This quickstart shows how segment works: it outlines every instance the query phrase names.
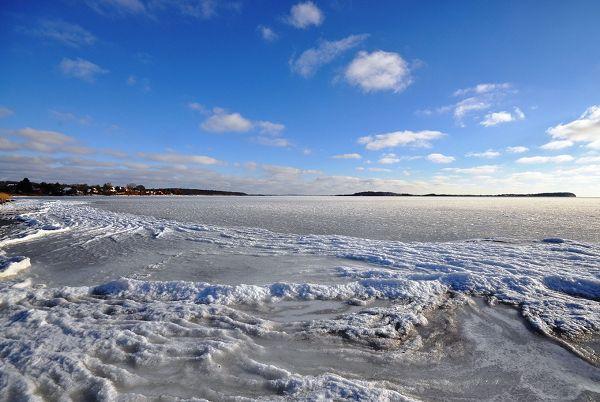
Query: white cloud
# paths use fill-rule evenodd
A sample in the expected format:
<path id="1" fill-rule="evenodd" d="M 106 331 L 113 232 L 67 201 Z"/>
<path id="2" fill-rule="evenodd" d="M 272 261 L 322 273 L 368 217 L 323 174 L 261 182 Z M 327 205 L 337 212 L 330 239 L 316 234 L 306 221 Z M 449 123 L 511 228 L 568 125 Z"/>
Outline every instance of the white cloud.
<path id="1" fill-rule="evenodd" d="M 360 154 L 356 153 L 347 153 L 345 154 L 340 154 L 332 156 L 332 158 L 337 159 L 361 159 L 362 157 Z"/>
<path id="2" fill-rule="evenodd" d="M 71 137 L 62 133 L 53 131 L 39 130 L 28 127 L 21 129 L 10 132 L 14 135 L 38 142 L 55 145 L 63 145 L 74 141 L 75 140 Z"/>
<path id="3" fill-rule="evenodd" d="M 427 116 L 439 113 L 439 114 L 452 112 L 457 125 L 464 128 L 465 124 L 464 121 L 467 116 L 473 115 L 479 118 L 482 111 L 501 104 L 501 101 L 505 98 L 507 94 L 516 92 L 509 83 L 484 83 L 468 88 L 460 89 L 454 92 L 454 96 L 464 98 L 453 104 L 431 109 L 421 110 L 417 113 Z M 514 115 L 508 112 L 499 112 L 511 114 L 511 118 L 518 119 L 522 119 L 525 117 L 523 113 L 519 108 L 514 108 Z M 496 116 L 489 115 L 491 124 L 494 118 L 506 119 L 509 117 L 504 115 Z"/>
<path id="4" fill-rule="evenodd" d="M 43 20 L 37 24 L 35 28 L 25 29 L 27 33 L 40 37 L 51 39 L 72 47 L 77 47 L 91 45 L 96 42 L 96 37 L 85 29 L 78 25 L 58 20 Z"/>
<path id="5" fill-rule="evenodd" d="M 137 86 L 142 89 L 143 92 L 148 92 L 152 89 L 151 88 L 149 81 L 147 78 L 138 78 L 137 76 L 133 75 L 129 75 L 126 81 L 126 85 L 133 87 Z"/>
<path id="6" fill-rule="evenodd" d="M 20 144 L 3 137 L 0 137 L 0 151 L 15 150 L 16 150 L 20 148 Z"/>
<path id="7" fill-rule="evenodd" d="M 228 132 L 246 132 L 252 129 L 253 125 L 251 121 L 245 118 L 240 113 L 228 113 L 224 110 L 219 108 L 215 108 L 212 115 L 201 124 L 201 126 L 205 131 L 221 133 Z"/>
<path id="8" fill-rule="evenodd" d="M 483 152 L 471 152 L 466 154 L 467 157 L 474 157 L 479 158 L 490 159 L 495 158 L 501 155 L 501 153 L 497 151 L 491 150 L 493 149 L 489 149 Z"/>
<path id="9" fill-rule="evenodd" d="M 399 146 L 430 147 L 432 140 L 438 139 L 444 136 L 443 132 L 426 130 L 417 132 L 409 131 L 400 131 L 382 134 L 361 137 L 357 140 L 359 144 L 364 144 L 368 150 L 378 150 L 386 148 L 391 148 Z"/>
<path id="10" fill-rule="evenodd" d="M 127 85 L 132 86 L 134 86 L 137 82 L 137 77 L 134 75 L 130 75 L 127 79 L 126 81 Z"/>
<path id="11" fill-rule="evenodd" d="M 89 0 L 85 3 L 95 11 L 101 14 L 106 15 L 142 14 L 146 13 L 146 8 L 143 2 L 139 0 Z"/>
<path id="12" fill-rule="evenodd" d="M 56 151 L 62 151 L 67 153 L 78 154 L 78 155 L 91 154 L 95 152 L 95 150 L 91 148 L 85 146 L 75 145 L 71 145 L 73 146 L 68 146 L 58 150 Z"/>
<path id="13" fill-rule="evenodd" d="M 187 104 L 189 109 L 203 113 L 207 112 L 206 111 L 206 109 L 202 104 L 195 102 L 191 102 Z"/>
<path id="14" fill-rule="evenodd" d="M 14 114 L 14 111 L 6 107 L 0 106 L 0 118 L 3 118 L 8 117 Z"/>
<path id="15" fill-rule="evenodd" d="M 511 113 L 504 111 L 497 112 L 491 113 L 486 115 L 484 120 L 479 123 L 486 127 L 497 125 L 499 124 L 513 121 L 513 117 Z"/>
<path id="16" fill-rule="evenodd" d="M 512 87 L 510 83 L 483 83 L 472 87 L 461 89 L 459 89 L 454 92 L 454 96 L 460 97 L 471 94 L 483 94 L 498 91 L 510 89 Z"/>
<path id="17" fill-rule="evenodd" d="M 186 164 L 209 165 L 222 164 L 223 162 L 211 157 L 203 155 L 193 155 L 181 154 L 173 152 L 165 153 L 164 154 L 158 153 L 145 153 L 141 152 L 137 155 L 141 157 L 141 158 L 153 161 L 160 162 L 175 164 Z"/>
<path id="18" fill-rule="evenodd" d="M 77 144 L 76 140 L 72 137 L 62 133 L 54 131 L 39 130 L 28 127 L 15 130 L 9 132 L 11 136 L 18 138 L 23 141 L 20 142 L 4 141 L 4 147 L 36 152 L 58 154 L 58 153 L 79 154 L 89 154 L 95 152 L 93 149 Z"/>
<path id="19" fill-rule="evenodd" d="M 311 170 L 303 170 L 295 167 L 287 166 L 276 165 L 263 164 L 261 167 L 265 173 L 271 176 L 278 177 L 289 177 L 298 176 L 304 174 L 312 174 L 315 172 Z"/>
<path id="20" fill-rule="evenodd" d="M 292 145 L 288 139 L 282 137 L 262 136 L 258 136 L 254 138 L 254 140 L 261 145 L 276 147 L 288 147 Z"/>
<path id="21" fill-rule="evenodd" d="M 90 61 L 79 58 L 75 59 L 63 58 L 59 65 L 59 70 L 65 75 L 89 82 L 94 82 L 99 75 L 108 73 L 108 70 L 104 69 Z"/>
<path id="22" fill-rule="evenodd" d="M 505 111 L 490 113 L 485 116 L 485 119 L 480 122 L 480 124 L 486 127 L 494 126 L 500 124 L 511 122 L 519 120 L 523 120 L 525 117 L 524 113 L 518 108 L 515 108 L 514 113 L 509 112 Z"/>
<path id="23" fill-rule="evenodd" d="M 455 158 L 451 156 L 447 156 L 440 153 L 432 153 L 427 156 L 428 160 L 434 163 L 441 164 L 446 164 L 451 163 L 455 161 Z"/>
<path id="24" fill-rule="evenodd" d="M 378 163 L 383 164 L 394 164 L 400 162 L 401 160 L 396 154 L 392 153 L 387 153 L 389 154 L 384 154 L 378 161 Z"/>
<path id="25" fill-rule="evenodd" d="M 235 1 L 195 0 L 152 0 L 148 1 L 134 0 L 86 0 L 87 5 L 99 14 L 111 17 L 142 16 L 157 20 L 160 13 L 178 14 L 185 17 L 200 19 L 210 19 L 218 14 L 219 9 L 227 9 L 233 11 L 240 11 L 240 3 Z"/>
<path id="26" fill-rule="evenodd" d="M 386 168 L 372 167 L 367 168 L 367 170 L 371 172 L 391 172 L 391 170 Z"/>
<path id="27" fill-rule="evenodd" d="M 92 123 L 92 119 L 89 115 L 83 116 L 76 116 L 75 114 L 67 112 L 63 112 L 55 110 L 49 110 L 50 114 L 53 118 L 62 123 L 67 123 L 74 122 L 78 123 L 82 125 L 88 125 Z"/>
<path id="28" fill-rule="evenodd" d="M 557 141 L 552 141 L 540 146 L 541 149 L 548 150 L 558 150 L 570 147 L 574 145 L 573 141 L 567 140 L 555 140 Z"/>
<path id="29" fill-rule="evenodd" d="M 524 146 L 510 146 L 512 147 L 507 147 L 506 150 L 507 152 L 517 154 L 526 152 L 530 149 Z"/>
<path id="30" fill-rule="evenodd" d="M 585 157 L 581 157 L 576 160 L 576 163 L 581 164 L 593 164 L 591 163 L 597 164 L 595 163 L 600 164 L 600 156 L 583 156 Z"/>
<path id="31" fill-rule="evenodd" d="M 324 19 L 324 16 L 321 10 L 311 1 L 307 1 L 305 2 L 299 3 L 291 7 L 290 14 L 287 18 L 288 23 L 297 28 L 305 29 L 311 26 L 317 26 L 321 25 Z"/>
<path id="32" fill-rule="evenodd" d="M 464 174 L 474 175 L 476 176 L 489 175 L 493 174 L 497 172 L 499 168 L 497 165 L 482 165 L 478 166 L 469 168 L 445 168 L 442 170 L 455 173 Z"/>
<path id="33" fill-rule="evenodd" d="M 595 149 L 600 149 L 600 104 L 588 107 L 585 112 L 577 119 L 565 124 L 560 124 L 550 128 L 546 131 L 552 138 L 571 141 L 574 143 L 579 142 L 586 142 L 588 148 Z"/>
<path id="34" fill-rule="evenodd" d="M 572 161 L 575 159 L 570 155 L 559 155 L 557 156 L 540 156 L 524 157 L 517 160 L 516 162 L 522 164 L 537 164 L 556 163 L 554 164 L 563 163 Z"/>
<path id="35" fill-rule="evenodd" d="M 351 84 L 360 87 L 363 91 L 368 92 L 391 90 L 395 92 L 400 92 L 410 85 L 412 81 L 408 64 L 400 55 L 396 53 L 378 50 L 371 53 L 363 51 L 359 52 L 352 62 L 348 66 L 345 71 L 345 78 Z"/>
<path id="36" fill-rule="evenodd" d="M 184 165 L 177 163 L 151 163 L 147 160 L 130 161 L 131 155 L 126 159 L 112 162 L 55 155 L 23 155 L 18 152 L 0 152 L 0 169 L 2 180 L 12 180 L 27 177 L 34 181 L 86 182 L 92 184 L 110 182 L 121 185 L 131 182 L 141 183 L 148 187 L 170 187 L 207 188 L 265 194 L 347 194 L 366 190 L 421 194 L 434 192 L 471 194 L 494 193 L 528 193 L 550 191 L 573 191 L 579 196 L 600 196 L 600 164 L 583 164 L 541 172 L 520 172 L 501 177 L 485 175 L 486 171 L 458 172 L 448 176 L 436 175 L 429 179 L 421 178 L 409 181 L 395 178 L 343 176 L 331 176 L 312 169 L 300 169 L 288 166 L 265 169 L 264 165 L 253 164 L 257 173 L 240 175 L 219 173 L 212 165 L 194 164 Z M 401 175 L 402 171 L 393 172 Z"/>
<path id="37" fill-rule="evenodd" d="M 268 121 L 259 121 L 255 123 L 257 127 L 258 127 L 261 134 L 277 135 L 281 133 L 285 128 L 285 125 L 279 123 L 275 123 Z"/>
<path id="38" fill-rule="evenodd" d="M 312 75 L 322 66 L 332 61 L 346 51 L 357 46 L 365 40 L 370 35 L 364 34 L 359 35 L 352 35 L 337 41 L 321 41 L 317 47 L 305 50 L 298 58 L 290 60 L 290 64 L 292 71 L 304 77 L 308 77 Z"/>
<path id="39" fill-rule="evenodd" d="M 268 42 L 272 42 L 278 39 L 278 34 L 274 31 L 270 27 L 262 25 L 258 25 L 257 29 L 261 36 L 263 40 L 267 41 Z"/>
<path id="40" fill-rule="evenodd" d="M 212 113 L 200 126 L 205 131 L 220 133 L 233 132 L 247 132 L 253 130 L 257 130 L 260 135 L 251 138 L 251 140 L 261 145 L 276 147 L 289 147 L 293 145 L 289 140 L 280 136 L 285 129 L 285 125 L 263 120 L 253 121 L 244 117 L 239 113 L 230 113 L 221 108 L 213 108 Z M 192 102 L 187 105 L 190 109 L 206 113 L 204 106 L 198 103 Z"/>
<path id="41" fill-rule="evenodd" d="M 489 108 L 491 105 L 487 102 L 475 97 L 470 97 L 458 102 L 454 107 L 454 117 L 458 120 L 460 120 L 466 116 L 470 112 L 483 110 Z"/>
<path id="42" fill-rule="evenodd" d="M 526 116 L 525 115 L 523 111 L 520 108 L 516 107 L 514 109 L 514 115 L 516 118 L 516 120 L 524 120 Z"/>

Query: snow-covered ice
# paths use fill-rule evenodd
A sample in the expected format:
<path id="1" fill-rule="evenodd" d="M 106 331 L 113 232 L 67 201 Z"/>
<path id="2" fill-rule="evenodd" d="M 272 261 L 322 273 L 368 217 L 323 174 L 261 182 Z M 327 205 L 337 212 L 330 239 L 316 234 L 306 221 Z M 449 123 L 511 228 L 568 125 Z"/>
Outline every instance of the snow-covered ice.
<path id="1" fill-rule="evenodd" d="M 257 398 L 413 400 L 427 395 L 424 378 L 419 386 L 388 374 L 377 375 L 379 359 L 391 360 L 390 367 L 423 369 L 425 362 L 450 356 L 453 350 L 463 357 L 465 348 L 482 346 L 485 342 L 463 332 L 458 316 L 471 323 L 479 313 L 466 316 L 461 311 L 478 308 L 472 298 L 483 297 L 489 302 L 511 306 L 532 328 L 552 341 L 535 347 L 550 356 L 573 352 L 574 376 L 581 376 L 569 391 L 599 396 L 598 381 L 600 318 L 600 245 L 554 238 L 528 240 L 491 239 L 445 242 L 410 243 L 332 235 L 299 235 L 278 233 L 258 228 L 222 227 L 106 211 L 80 201 L 21 200 L 6 209 L 20 221 L 13 232 L 0 242 L 0 276 L 13 275 L 0 283 L 0 396 L 9 399 L 36 397 L 86 399 L 93 395 L 102 400 L 132 400 L 162 396 L 195 397 L 217 400 L 241 397 Z M 194 270 L 194 257 L 240 253 L 257 259 L 259 267 L 265 261 L 297 261 L 296 265 L 274 267 L 292 280 L 269 280 L 267 273 L 251 281 L 237 272 L 219 274 L 222 281 L 156 280 L 126 269 L 104 272 L 100 283 L 69 285 L 69 272 L 62 273 L 64 283 L 45 286 L 36 279 L 36 255 L 20 255 L 31 245 L 47 242 L 54 252 L 77 261 L 71 270 L 94 270 L 94 261 L 107 253 L 120 263 L 145 259 L 134 251 L 143 243 L 156 255 L 166 253 L 161 263 L 147 264 L 147 270 L 177 271 L 178 250 L 195 250 L 185 269 Z M 320 348 L 327 357 L 321 371 L 303 360 Z M 550 382 L 569 382 L 557 370 L 547 374 Z M 338 261 L 331 270 L 308 265 L 324 262 Z M 452 343 L 445 332 L 453 333 L 466 344 Z M 429 379 L 434 389 L 448 379 Z M 531 382 L 532 395 L 544 388 Z M 294 353 L 294 348 L 308 350 L 303 354 Z M 479 307 L 495 311 L 503 307 Z"/>

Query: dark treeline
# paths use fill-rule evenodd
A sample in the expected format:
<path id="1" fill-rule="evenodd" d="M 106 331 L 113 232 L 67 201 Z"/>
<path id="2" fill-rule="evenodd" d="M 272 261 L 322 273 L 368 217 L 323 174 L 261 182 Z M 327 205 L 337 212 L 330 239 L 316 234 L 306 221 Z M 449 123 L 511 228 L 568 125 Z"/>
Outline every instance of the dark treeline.
<path id="1" fill-rule="evenodd" d="M 49 183 L 44 182 L 38 183 L 32 182 L 27 178 L 18 182 L 14 181 L 0 181 L 0 192 L 7 193 L 13 195 L 50 196 L 74 196 L 97 195 L 202 195 L 235 195 L 242 196 L 248 194 L 241 192 L 235 192 L 212 190 L 177 188 L 147 188 L 143 185 L 132 183 L 122 186 L 115 186 L 110 183 L 106 183 L 102 185 L 75 184 Z"/>

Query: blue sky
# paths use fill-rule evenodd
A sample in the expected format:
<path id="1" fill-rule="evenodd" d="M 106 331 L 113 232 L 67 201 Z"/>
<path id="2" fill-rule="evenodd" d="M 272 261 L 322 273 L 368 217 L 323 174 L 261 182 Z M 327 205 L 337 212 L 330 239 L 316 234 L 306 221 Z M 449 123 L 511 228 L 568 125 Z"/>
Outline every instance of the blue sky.
<path id="1" fill-rule="evenodd" d="M 573 191 L 581 195 L 600 195 L 600 1 L 524 1 L 312 1 L 110 0 L 84 1 L 3 1 L 0 11 L 0 180 L 13 180 L 28 176 L 33 180 L 121 184 L 136 182 L 151 186 L 180 186 L 282 194 L 325 194 L 371 190 L 467 193 Z"/>

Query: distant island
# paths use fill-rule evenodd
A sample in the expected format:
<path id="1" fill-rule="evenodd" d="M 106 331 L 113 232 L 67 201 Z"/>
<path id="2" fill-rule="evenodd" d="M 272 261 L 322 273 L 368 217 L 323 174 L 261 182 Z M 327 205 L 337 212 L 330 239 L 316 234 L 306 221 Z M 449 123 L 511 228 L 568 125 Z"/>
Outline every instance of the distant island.
<path id="1" fill-rule="evenodd" d="M 147 188 L 143 185 L 131 183 L 124 186 L 115 186 L 110 183 L 106 183 L 102 185 L 75 184 L 49 183 L 43 182 L 39 183 L 31 182 L 27 177 L 19 182 L 15 181 L 0 181 L 0 192 L 9 195 L 46 196 L 85 196 L 102 195 L 106 196 L 119 195 L 145 196 L 152 195 L 208 195 L 231 196 L 244 196 L 249 195 L 243 192 L 237 192 L 217 190 L 195 189 L 170 187 L 168 188 Z"/>
<path id="2" fill-rule="evenodd" d="M 434 193 L 418 195 L 416 194 L 402 193 L 371 191 L 364 191 L 351 194 L 341 194 L 337 196 L 370 196 L 379 197 L 383 196 L 394 197 L 576 197 L 576 194 L 569 192 L 551 192 L 527 194 L 500 194 L 486 195 L 482 194 L 478 195 L 466 194 L 438 194 Z"/>

